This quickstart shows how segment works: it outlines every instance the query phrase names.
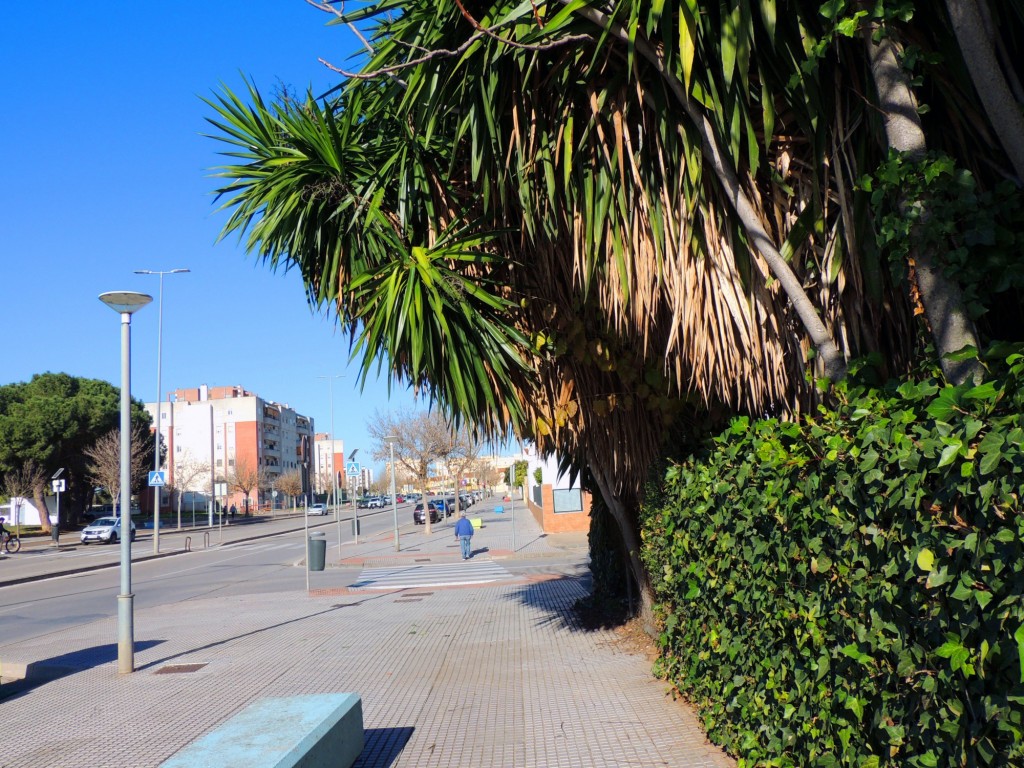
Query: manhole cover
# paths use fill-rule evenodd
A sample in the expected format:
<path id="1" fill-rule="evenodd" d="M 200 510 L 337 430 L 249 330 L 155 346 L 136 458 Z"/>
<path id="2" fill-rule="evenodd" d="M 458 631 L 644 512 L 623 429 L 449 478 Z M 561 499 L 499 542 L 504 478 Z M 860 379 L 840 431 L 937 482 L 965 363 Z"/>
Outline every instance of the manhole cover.
<path id="1" fill-rule="evenodd" d="M 188 673 L 196 672 L 206 666 L 208 663 L 185 663 L 181 664 L 175 664 L 167 665 L 157 670 L 154 674 L 165 674 Z"/>

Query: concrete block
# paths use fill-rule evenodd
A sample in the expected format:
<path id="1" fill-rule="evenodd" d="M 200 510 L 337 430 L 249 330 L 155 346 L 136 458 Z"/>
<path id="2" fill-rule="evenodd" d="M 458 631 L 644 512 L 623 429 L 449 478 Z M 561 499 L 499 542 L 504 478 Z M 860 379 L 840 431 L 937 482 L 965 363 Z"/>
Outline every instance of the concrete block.
<path id="1" fill-rule="evenodd" d="M 329 768 L 351 768 L 363 749 L 364 740 L 361 698 L 356 693 L 339 693 L 263 699 L 250 705 L 161 764 L 161 768 Z"/>
<path id="2" fill-rule="evenodd" d="M 483 527 L 482 518 L 476 517 L 478 518 L 469 518 L 470 521 L 474 528 L 474 530 L 478 530 Z"/>

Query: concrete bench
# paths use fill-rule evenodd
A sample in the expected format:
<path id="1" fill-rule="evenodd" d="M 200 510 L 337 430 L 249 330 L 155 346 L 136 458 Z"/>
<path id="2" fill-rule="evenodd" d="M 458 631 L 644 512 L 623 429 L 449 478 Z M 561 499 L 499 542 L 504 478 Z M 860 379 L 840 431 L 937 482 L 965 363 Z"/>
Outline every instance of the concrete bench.
<path id="1" fill-rule="evenodd" d="M 474 530 L 478 530 L 483 527 L 482 518 L 476 517 L 478 518 L 470 518 L 470 521 L 473 526 Z"/>
<path id="2" fill-rule="evenodd" d="M 502 506 L 497 506 L 493 509 L 495 513 L 500 514 L 504 513 L 504 507 Z"/>
<path id="3" fill-rule="evenodd" d="M 351 768 L 364 747 L 363 721 L 360 696 L 351 692 L 265 699 L 253 703 L 210 732 L 190 744 L 162 764 L 160 768 L 328 768 Z"/>

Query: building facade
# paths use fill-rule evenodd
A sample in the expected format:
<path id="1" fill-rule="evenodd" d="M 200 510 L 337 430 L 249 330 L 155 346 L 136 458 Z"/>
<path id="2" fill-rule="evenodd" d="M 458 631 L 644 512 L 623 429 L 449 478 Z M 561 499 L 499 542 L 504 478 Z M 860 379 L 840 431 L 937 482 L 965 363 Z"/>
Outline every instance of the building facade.
<path id="1" fill-rule="evenodd" d="M 336 481 L 339 492 L 345 488 L 345 463 L 344 440 L 331 439 L 329 433 L 316 433 L 315 438 L 315 472 L 313 482 L 314 491 L 319 494 L 330 494 L 335 486 Z"/>
<path id="2" fill-rule="evenodd" d="M 280 476 L 295 472 L 301 477 L 303 496 L 313 490 L 313 462 L 314 425 L 311 418 L 300 414 L 287 405 L 264 399 L 240 386 L 203 387 L 175 390 L 168 401 L 160 404 L 160 433 L 166 453 L 163 467 L 168 485 L 183 492 L 208 495 L 219 486 L 227 485 L 227 494 L 217 494 L 216 502 L 245 510 L 246 494 L 236 485 L 244 485 L 249 489 L 248 502 L 250 508 L 271 498 L 271 489 Z M 161 509 L 172 506 L 171 492 L 161 493 Z M 155 421 L 157 404 L 147 402 L 146 407 Z"/>

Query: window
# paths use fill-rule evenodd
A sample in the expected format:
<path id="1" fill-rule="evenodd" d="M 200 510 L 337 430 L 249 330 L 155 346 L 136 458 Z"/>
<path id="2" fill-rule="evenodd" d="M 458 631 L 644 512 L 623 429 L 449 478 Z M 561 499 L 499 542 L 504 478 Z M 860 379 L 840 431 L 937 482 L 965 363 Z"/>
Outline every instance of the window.
<path id="1" fill-rule="evenodd" d="M 217 467 L 221 467 L 222 465 L 222 459 L 216 459 L 216 465 Z"/>

